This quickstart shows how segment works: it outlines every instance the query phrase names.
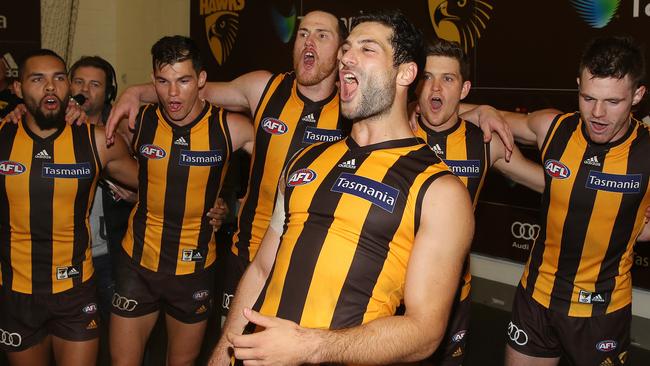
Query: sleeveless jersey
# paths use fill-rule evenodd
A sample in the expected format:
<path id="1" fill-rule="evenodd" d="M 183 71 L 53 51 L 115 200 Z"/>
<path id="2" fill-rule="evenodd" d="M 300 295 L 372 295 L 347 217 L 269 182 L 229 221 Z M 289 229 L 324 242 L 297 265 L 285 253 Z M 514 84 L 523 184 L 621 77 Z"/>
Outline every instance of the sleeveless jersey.
<path id="1" fill-rule="evenodd" d="M 450 170 L 467 186 L 475 209 L 480 192 L 490 165 L 490 155 L 489 144 L 484 143 L 482 130 L 476 126 L 459 118 L 459 122 L 446 131 L 437 132 L 429 128 L 420 120 L 418 122 L 419 126 L 416 135 L 424 139 L 439 157 L 448 165 Z M 471 283 L 470 260 L 468 256 L 465 262 L 461 284 L 460 301 L 464 300 L 470 295 Z"/>
<path id="2" fill-rule="evenodd" d="M 403 298 L 406 269 L 419 223 L 422 201 L 428 187 L 439 175 L 450 174 L 447 168 L 422 140 L 414 138 L 392 141 L 360 147 L 349 137 L 342 141 L 315 145 L 300 152 L 287 166 L 285 194 L 285 226 L 272 272 L 255 306 L 261 313 L 291 320 L 310 328 L 335 329 L 355 326 L 380 317 L 393 315 Z"/>
<path id="3" fill-rule="evenodd" d="M 232 252 L 248 261 L 252 260 L 257 251 L 268 226 L 274 209 L 278 180 L 287 161 L 300 149 L 316 142 L 336 141 L 347 135 L 351 124 L 339 114 L 339 97 L 337 91 L 323 101 L 313 102 L 300 94 L 296 85 L 294 72 L 274 75 L 267 84 L 254 115 L 255 142 L 250 169 L 248 189 L 239 213 L 238 229 L 233 239 Z"/>
<path id="4" fill-rule="evenodd" d="M 650 154 L 650 139 L 648 128 L 633 117 L 627 133 L 617 141 L 605 144 L 596 144 L 590 141 L 585 126 L 578 113 L 560 115 L 553 121 L 541 149 L 544 164 L 546 186 L 542 199 L 541 232 L 532 249 L 520 283 L 536 301 L 545 307 L 571 316 L 586 317 L 610 313 L 622 308 L 631 302 L 632 283 L 630 270 L 633 263 L 632 253 L 636 238 L 644 226 L 644 212 L 650 203 L 648 180 L 650 169 L 647 158 Z"/>
<path id="5" fill-rule="evenodd" d="M 16 125 L 9 122 L 0 123 L 0 262 L 2 275 L 1 284 L 12 291 L 29 294 L 51 294 L 66 291 L 90 279 L 93 273 L 90 244 L 89 213 L 101 165 L 96 147 L 94 126 L 85 124 L 80 126 L 65 126 L 47 138 L 38 137 L 22 122 Z"/>
<path id="6" fill-rule="evenodd" d="M 232 144 L 224 110 L 206 103 L 205 107 L 195 121 L 181 128 L 166 119 L 157 105 L 149 105 L 142 107 L 137 120 L 133 144 L 139 163 L 139 200 L 132 212 L 127 232 L 123 240 L 123 248 L 133 261 L 150 271 L 179 275 L 194 273 L 210 266 L 216 260 L 216 247 L 212 227 L 206 214 L 213 205 L 218 195 L 232 151 Z"/>

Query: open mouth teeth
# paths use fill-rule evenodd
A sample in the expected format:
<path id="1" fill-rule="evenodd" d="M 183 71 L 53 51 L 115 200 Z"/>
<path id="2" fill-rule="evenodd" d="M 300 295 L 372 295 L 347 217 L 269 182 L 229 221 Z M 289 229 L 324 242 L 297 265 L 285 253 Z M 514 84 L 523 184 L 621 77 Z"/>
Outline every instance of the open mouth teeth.
<path id="1" fill-rule="evenodd" d="M 49 97 L 45 99 L 45 103 L 48 104 L 56 104 L 57 102 L 56 98 L 52 97 Z"/>
<path id="2" fill-rule="evenodd" d="M 343 81 L 348 84 L 354 83 L 358 82 L 357 81 L 356 77 L 353 74 L 347 73 L 343 75 Z"/>

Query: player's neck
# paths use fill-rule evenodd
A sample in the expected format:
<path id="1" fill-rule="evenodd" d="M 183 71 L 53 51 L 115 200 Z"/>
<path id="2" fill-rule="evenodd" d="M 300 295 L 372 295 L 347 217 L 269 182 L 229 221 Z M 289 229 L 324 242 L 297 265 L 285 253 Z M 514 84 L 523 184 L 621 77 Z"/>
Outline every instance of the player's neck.
<path id="1" fill-rule="evenodd" d="M 327 77 L 320 82 L 316 84 L 309 86 L 297 83 L 297 88 L 300 93 L 305 97 L 312 101 L 317 102 L 325 99 L 329 97 L 334 91 L 336 87 L 335 80 L 337 74 L 333 73 Z"/>
<path id="2" fill-rule="evenodd" d="M 363 146 L 374 144 L 392 140 L 397 140 L 411 137 L 415 137 L 408 123 L 408 116 L 405 103 L 394 103 L 390 109 L 380 114 L 375 116 L 354 121 L 350 135 L 358 145 Z"/>
<path id="3" fill-rule="evenodd" d="M 456 112 L 443 123 L 439 125 L 430 124 L 422 115 L 421 119 L 422 123 L 428 128 L 438 133 L 447 131 L 455 127 L 459 122 L 459 117 L 457 112 Z"/>
<path id="4" fill-rule="evenodd" d="M 92 115 L 87 115 L 88 119 L 88 123 L 98 126 L 102 126 L 105 124 L 104 123 L 102 119 L 102 113 L 100 112 Z"/>

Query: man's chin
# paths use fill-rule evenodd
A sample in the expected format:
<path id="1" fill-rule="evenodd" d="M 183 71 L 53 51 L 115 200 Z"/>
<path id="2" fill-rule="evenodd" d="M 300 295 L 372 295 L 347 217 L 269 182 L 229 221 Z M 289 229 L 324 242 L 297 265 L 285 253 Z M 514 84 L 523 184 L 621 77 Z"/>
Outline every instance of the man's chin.
<path id="1" fill-rule="evenodd" d="M 65 113 L 61 110 L 51 113 L 45 114 L 41 112 L 34 114 L 34 119 L 38 127 L 42 130 L 58 129 L 65 125 Z"/>

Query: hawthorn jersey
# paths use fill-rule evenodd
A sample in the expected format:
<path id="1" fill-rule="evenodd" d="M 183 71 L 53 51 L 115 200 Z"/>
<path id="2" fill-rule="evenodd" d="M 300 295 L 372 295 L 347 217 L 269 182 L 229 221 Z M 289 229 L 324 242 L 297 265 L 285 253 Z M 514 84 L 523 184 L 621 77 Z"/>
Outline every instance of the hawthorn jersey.
<path id="1" fill-rule="evenodd" d="M 96 147 L 94 126 L 85 124 L 80 126 L 65 126 L 47 138 L 38 137 L 23 123 L 0 122 L 0 263 L 2 274 L 1 285 L 13 291 L 28 294 L 48 294 L 64 292 L 92 278 L 93 270 L 90 243 L 89 214 L 101 165 Z"/>
<path id="2" fill-rule="evenodd" d="M 359 147 L 350 137 L 338 142 L 314 145 L 301 151 L 287 164 L 284 202 L 286 215 L 284 230 L 272 271 L 255 306 L 262 314 L 276 316 L 294 321 L 305 327 L 331 329 L 351 327 L 381 317 L 393 315 L 403 298 L 406 269 L 419 223 L 422 201 L 428 187 L 438 177 L 449 173 L 446 166 L 421 139 L 411 138 Z"/>
<path id="3" fill-rule="evenodd" d="M 139 200 L 132 212 L 127 232 L 123 240 L 123 248 L 133 261 L 154 272 L 181 275 L 200 271 L 210 266 L 216 260 L 216 247 L 212 227 L 206 214 L 217 198 L 232 151 L 232 145 L 226 119 L 227 114 L 223 109 L 206 104 L 200 115 L 190 124 L 180 127 L 168 121 L 156 104 L 142 107 L 137 120 L 133 144 L 139 163 Z"/>
<path id="4" fill-rule="evenodd" d="M 624 136 L 615 142 L 604 144 L 590 142 L 585 126 L 578 113 L 560 115 L 553 121 L 541 149 L 544 164 L 546 186 L 542 199 L 541 232 L 532 249 L 520 283 L 536 301 L 545 307 L 571 316 L 586 317 L 611 313 L 631 303 L 632 286 L 630 269 L 633 263 L 632 253 L 636 238 L 644 226 L 644 212 L 650 203 L 648 186 L 650 146 L 650 138 L 647 126 L 633 118 Z"/>
<path id="5" fill-rule="evenodd" d="M 250 170 L 248 189 L 239 213 L 238 228 L 233 240 L 233 253 L 248 261 L 252 260 L 258 249 L 271 218 L 275 204 L 278 180 L 287 160 L 300 149 L 317 142 L 326 142 L 337 141 L 349 133 L 350 123 L 339 114 L 339 96 L 336 90 L 326 100 L 314 102 L 301 95 L 297 88 L 294 72 L 274 75 L 267 84 L 254 115 L 255 140 Z"/>
<path id="6" fill-rule="evenodd" d="M 478 202 L 478 198 L 490 165 L 490 145 L 483 142 L 483 133 L 477 126 L 460 119 L 457 124 L 445 131 L 437 132 L 429 128 L 420 120 L 418 121 L 419 127 L 415 134 L 423 138 L 439 157 L 447 164 L 449 168 L 468 188 L 474 209 Z M 464 266 L 464 272 L 461 285 L 460 296 L 461 301 L 468 297 L 471 289 L 471 275 L 468 256 Z"/>

